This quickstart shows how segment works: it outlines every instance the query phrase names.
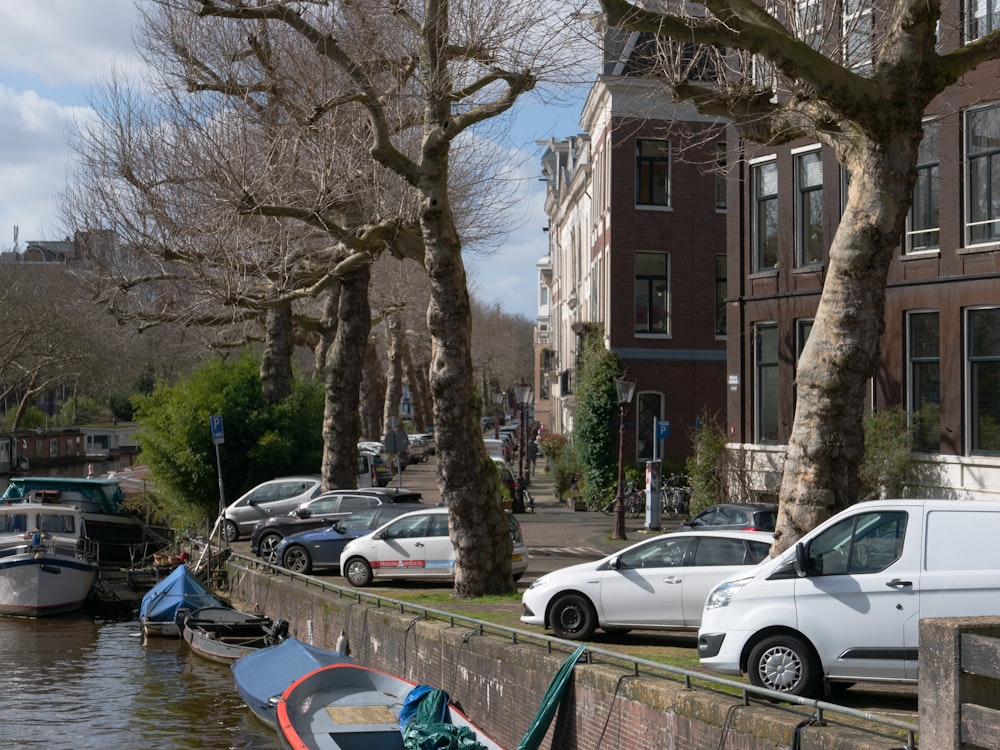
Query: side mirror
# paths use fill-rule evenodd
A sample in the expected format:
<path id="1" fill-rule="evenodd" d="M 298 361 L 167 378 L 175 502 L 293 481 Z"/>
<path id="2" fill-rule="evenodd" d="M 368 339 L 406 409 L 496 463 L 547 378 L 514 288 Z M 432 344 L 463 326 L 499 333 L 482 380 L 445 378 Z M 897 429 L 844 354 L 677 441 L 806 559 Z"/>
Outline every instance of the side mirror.
<path id="1" fill-rule="evenodd" d="M 607 564 L 608 568 L 614 570 L 618 570 L 620 566 L 620 556 L 616 555 L 609 560 Z"/>
<path id="2" fill-rule="evenodd" d="M 309 518 L 311 515 L 311 511 L 306 508 L 300 508 L 295 510 L 295 515 L 302 519 Z"/>
<path id="3" fill-rule="evenodd" d="M 809 572 L 808 549 L 804 543 L 798 542 L 795 548 L 795 570 L 798 577 L 806 577 Z"/>

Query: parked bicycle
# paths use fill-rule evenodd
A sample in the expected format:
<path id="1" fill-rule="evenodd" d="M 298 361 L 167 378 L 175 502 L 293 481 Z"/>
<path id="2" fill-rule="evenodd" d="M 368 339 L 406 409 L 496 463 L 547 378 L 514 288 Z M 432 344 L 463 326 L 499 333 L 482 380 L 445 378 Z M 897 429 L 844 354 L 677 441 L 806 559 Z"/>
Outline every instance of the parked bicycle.
<path id="1" fill-rule="evenodd" d="M 644 488 L 638 486 L 635 481 L 629 480 L 623 490 L 623 501 L 626 517 L 643 517 L 645 514 L 645 508 L 646 502 Z M 607 515 L 614 515 L 617 496 L 611 499 L 609 503 L 602 508 L 602 512 Z"/>
<path id="2" fill-rule="evenodd" d="M 684 516 L 689 513 L 691 496 L 691 489 L 689 483 L 689 479 L 686 475 L 674 474 L 663 478 L 661 486 L 661 510 L 663 514 L 673 516 Z"/>

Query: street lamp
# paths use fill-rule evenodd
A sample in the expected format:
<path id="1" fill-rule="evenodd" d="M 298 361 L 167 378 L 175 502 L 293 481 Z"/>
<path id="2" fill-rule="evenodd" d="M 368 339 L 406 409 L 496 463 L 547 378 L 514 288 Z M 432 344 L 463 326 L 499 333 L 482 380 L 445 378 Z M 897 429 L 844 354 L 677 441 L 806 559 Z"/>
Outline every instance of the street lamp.
<path id="1" fill-rule="evenodd" d="M 525 477 L 524 472 L 525 455 L 527 448 L 527 402 L 531 395 L 531 389 L 522 379 L 514 388 L 520 416 L 518 450 L 518 477 L 511 509 L 515 513 L 525 513 L 524 494 Z"/>
<path id="2" fill-rule="evenodd" d="M 627 539 L 625 527 L 625 511 L 623 490 L 624 480 L 624 468 L 623 453 L 625 422 L 625 415 L 634 393 L 635 381 L 628 379 L 627 374 L 623 373 L 620 377 L 616 378 L 615 383 L 620 414 L 617 489 L 614 506 L 614 530 L 611 539 L 620 540 Z"/>
<path id="3" fill-rule="evenodd" d="M 495 420 L 494 425 L 495 439 L 499 439 L 500 435 L 499 426 L 500 428 L 500 413 L 504 398 L 504 393 L 498 391 L 493 394 L 493 399 L 495 407 Z"/>

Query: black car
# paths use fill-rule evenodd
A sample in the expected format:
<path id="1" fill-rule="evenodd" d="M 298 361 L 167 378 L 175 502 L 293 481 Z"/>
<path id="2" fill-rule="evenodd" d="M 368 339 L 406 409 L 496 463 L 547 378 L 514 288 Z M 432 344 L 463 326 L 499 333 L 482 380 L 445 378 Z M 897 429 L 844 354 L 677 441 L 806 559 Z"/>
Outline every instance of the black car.
<path id="1" fill-rule="evenodd" d="M 397 505 L 383 505 L 362 510 L 336 521 L 330 526 L 289 535 L 279 542 L 273 555 L 273 561 L 292 571 L 307 574 L 315 568 L 339 568 L 341 552 L 349 541 L 369 533 L 399 516 L 414 510 L 412 506 L 401 504 Z"/>
<path id="2" fill-rule="evenodd" d="M 778 506 L 773 504 L 753 503 L 724 503 L 710 506 L 682 524 L 679 528 L 683 530 L 700 529 L 730 529 L 773 532 L 776 524 Z"/>
<path id="3" fill-rule="evenodd" d="M 252 533 L 250 546 L 251 552 L 273 562 L 273 554 L 278 543 L 287 535 L 328 526 L 338 519 L 347 517 L 356 511 L 380 505 L 410 505 L 423 501 L 419 492 L 397 487 L 373 487 L 344 490 L 332 490 L 302 504 L 289 514 L 270 518 L 257 524 Z"/>

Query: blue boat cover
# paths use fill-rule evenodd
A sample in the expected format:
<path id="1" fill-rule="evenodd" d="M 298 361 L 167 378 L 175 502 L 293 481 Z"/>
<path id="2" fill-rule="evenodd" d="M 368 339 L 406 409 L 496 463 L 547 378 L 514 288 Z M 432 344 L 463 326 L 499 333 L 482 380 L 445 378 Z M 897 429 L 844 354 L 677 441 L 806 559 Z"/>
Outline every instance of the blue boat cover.
<path id="1" fill-rule="evenodd" d="M 192 610 L 207 606 L 225 606 L 224 602 L 209 592 L 190 572 L 185 565 L 181 564 L 175 570 L 146 593 L 141 602 L 139 613 L 143 621 L 170 623 L 174 622 L 178 609 Z"/>
<path id="2" fill-rule="evenodd" d="M 293 682 L 319 668 L 336 663 L 353 663 L 350 658 L 338 652 L 317 648 L 294 638 L 288 638 L 280 644 L 264 648 L 240 658 L 232 666 L 233 677 L 238 691 L 251 710 L 268 723 L 273 723 L 274 708 L 271 699 L 282 694 Z"/>

